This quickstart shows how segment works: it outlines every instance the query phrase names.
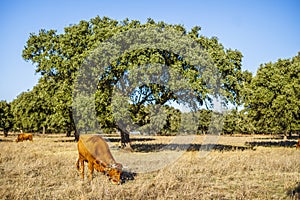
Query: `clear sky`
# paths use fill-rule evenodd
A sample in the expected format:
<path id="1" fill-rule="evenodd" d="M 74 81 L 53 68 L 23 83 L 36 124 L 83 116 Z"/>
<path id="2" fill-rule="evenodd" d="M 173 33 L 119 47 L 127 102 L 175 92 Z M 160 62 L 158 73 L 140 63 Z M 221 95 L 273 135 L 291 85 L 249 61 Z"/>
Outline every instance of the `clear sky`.
<path id="1" fill-rule="evenodd" d="M 273 62 L 280 58 L 290 58 L 296 55 L 300 49 L 300 0 L 207 0 L 188 0 L 184 1 L 170 0 L 113 0 L 107 1 L 93 0 L 41 0 L 37 1 L 27 0 L 1 0 L 0 6 L 0 100 L 12 101 L 21 92 L 29 90 L 37 83 L 38 77 L 35 73 L 35 67 L 29 62 L 23 60 L 21 54 L 30 33 L 37 33 L 41 29 L 54 29 L 61 33 L 64 27 L 77 23 L 81 20 L 90 20 L 98 15 L 101 17 L 106 16 L 120 21 L 126 18 L 138 20 L 144 23 L 149 17 L 157 21 L 163 21 L 167 23 L 184 25 L 188 30 L 197 25 L 202 27 L 201 34 L 208 37 L 216 36 L 225 48 L 237 49 L 243 53 L 243 70 L 248 70 L 255 73 L 261 64 L 272 61 Z"/>

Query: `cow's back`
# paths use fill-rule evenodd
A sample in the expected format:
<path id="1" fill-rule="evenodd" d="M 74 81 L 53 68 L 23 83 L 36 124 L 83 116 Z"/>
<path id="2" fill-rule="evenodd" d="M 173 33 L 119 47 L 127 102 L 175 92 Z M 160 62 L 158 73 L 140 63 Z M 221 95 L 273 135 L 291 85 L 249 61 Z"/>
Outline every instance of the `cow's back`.
<path id="1" fill-rule="evenodd" d="M 82 154 L 87 160 L 94 159 L 104 162 L 108 164 L 109 163 L 115 162 L 114 158 L 113 158 L 108 146 L 108 145 L 104 139 L 99 135 L 80 135 L 78 143 L 78 149 L 81 155 Z"/>
<path id="2" fill-rule="evenodd" d="M 31 141 L 33 141 L 33 137 L 32 134 L 25 134 L 25 138 Z"/>

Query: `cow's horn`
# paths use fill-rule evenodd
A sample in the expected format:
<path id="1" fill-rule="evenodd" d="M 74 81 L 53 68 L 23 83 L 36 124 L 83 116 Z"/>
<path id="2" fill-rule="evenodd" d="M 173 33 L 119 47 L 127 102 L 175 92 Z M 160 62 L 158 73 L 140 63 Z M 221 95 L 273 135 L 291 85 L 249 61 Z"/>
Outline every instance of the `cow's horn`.
<path id="1" fill-rule="evenodd" d="M 115 163 L 113 164 L 112 164 L 111 168 L 117 168 L 119 166 Z"/>

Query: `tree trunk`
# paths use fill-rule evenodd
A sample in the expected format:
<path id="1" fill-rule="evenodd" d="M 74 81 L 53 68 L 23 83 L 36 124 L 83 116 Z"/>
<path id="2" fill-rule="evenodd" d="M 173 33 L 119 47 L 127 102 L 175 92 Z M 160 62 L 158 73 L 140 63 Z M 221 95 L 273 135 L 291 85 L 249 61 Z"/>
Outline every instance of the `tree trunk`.
<path id="1" fill-rule="evenodd" d="M 71 124 L 69 125 L 68 126 L 66 136 L 67 137 L 71 137 L 72 128 Z"/>
<path id="2" fill-rule="evenodd" d="M 129 132 L 125 130 L 125 131 L 122 129 L 118 128 L 119 132 L 120 130 L 121 136 L 121 148 L 125 150 L 133 151 L 132 146 L 131 148 L 131 143 L 130 139 Z"/>
<path id="3" fill-rule="evenodd" d="M 42 128 L 42 134 L 45 134 L 46 130 L 44 125 Z"/>
<path id="4" fill-rule="evenodd" d="M 288 133 L 290 139 L 292 136 L 292 131 L 290 131 Z"/>
<path id="5" fill-rule="evenodd" d="M 8 135 L 8 130 L 4 129 L 3 133 L 4 131 L 4 137 L 7 137 Z"/>
<path id="6" fill-rule="evenodd" d="M 78 132 L 75 128 L 75 134 L 74 132 L 75 137 L 75 141 L 78 141 L 79 139 L 80 134 L 79 131 Z"/>
<path id="7" fill-rule="evenodd" d="M 73 129 L 74 131 L 75 141 L 78 141 L 79 139 L 80 134 L 80 130 L 77 130 L 73 116 L 72 108 L 70 108 L 69 111 L 69 116 L 71 120 L 71 122 L 70 122 L 68 130 L 67 135 L 70 134 L 71 137 L 71 133 Z"/>
<path id="8" fill-rule="evenodd" d="M 70 137 L 71 135 L 71 131 L 69 130 L 67 130 L 66 137 Z"/>

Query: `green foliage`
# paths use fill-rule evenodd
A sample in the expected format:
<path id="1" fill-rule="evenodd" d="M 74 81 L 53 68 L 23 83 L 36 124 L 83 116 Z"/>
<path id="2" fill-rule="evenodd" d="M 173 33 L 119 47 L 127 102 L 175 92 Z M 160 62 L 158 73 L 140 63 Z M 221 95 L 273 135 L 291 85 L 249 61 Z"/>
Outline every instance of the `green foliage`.
<path id="1" fill-rule="evenodd" d="M 10 131 L 13 127 L 13 115 L 11 111 L 11 105 L 5 101 L 0 101 L 0 131 L 1 129 L 4 133 L 4 136 L 7 136 L 9 130 Z"/>
<path id="2" fill-rule="evenodd" d="M 211 122 L 212 112 L 212 111 L 204 109 L 201 109 L 199 112 L 199 124 L 198 129 L 199 133 L 204 134 L 208 133 L 209 127 Z"/>
<path id="3" fill-rule="evenodd" d="M 236 131 L 237 125 L 236 127 L 237 117 L 238 119 L 237 115 L 237 111 L 235 110 L 230 111 L 232 112 L 227 113 L 224 120 L 223 133 L 226 134 L 234 134 Z"/>
<path id="4" fill-rule="evenodd" d="M 173 135 L 177 133 L 178 133 L 180 127 L 181 121 L 181 114 L 180 110 L 174 108 L 169 106 L 166 106 L 166 110 L 167 118 L 166 123 L 163 128 L 161 132 L 162 135 Z"/>
<path id="5" fill-rule="evenodd" d="M 291 59 L 280 59 L 274 63 L 269 63 L 261 65 L 256 75 L 246 89 L 245 102 L 246 111 L 253 122 L 257 132 L 260 133 L 290 133 L 300 130 L 300 63 L 300 52 L 299 54 Z"/>
<path id="6" fill-rule="evenodd" d="M 229 112 L 225 115 L 223 127 L 223 133 L 226 134 L 251 134 L 255 132 L 255 128 L 252 122 L 252 121 L 247 114 L 243 111 L 238 111 L 235 109 L 229 111 L 227 111 Z"/>
<path id="7" fill-rule="evenodd" d="M 246 134 L 252 134 L 256 132 L 256 128 L 252 120 L 247 113 L 246 114 L 244 110 L 239 112 L 238 113 L 238 117 L 236 123 L 236 131 L 237 133 Z"/>
<path id="8" fill-rule="evenodd" d="M 42 132 L 42 127 L 49 126 L 49 115 L 51 112 L 52 107 L 50 102 L 45 102 L 45 98 L 43 97 L 43 93 L 40 93 L 40 89 L 36 85 L 32 91 L 24 92 L 19 95 L 12 103 L 12 112 L 14 116 L 15 120 L 14 129 L 17 130 L 22 130 L 28 132 Z"/>
<path id="9" fill-rule="evenodd" d="M 159 106 L 161 105 L 139 105 L 131 104 L 129 109 L 133 123 L 136 127 L 136 131 L 137 130 L 144 134 L 171 135 L 177 134 L 179 130 L 181 121 L 181 113 L 179 110 L 167 105 Z"/>
<path id="10" fill-rule="evenodd" d="M 208 107 L 212 100 L 210 94 L 220 93 L 225 99 L 226 104 L 230 102 L 235 105 L 241 105 L 242 86 L 246 78 L 241 69 L 242 54 L 236 50 L 226 49 L 219 43 L 217 38 L 206 38 L 198 32 L 202 29 L 197 26 L 188 31 L 182 25 L 172 25 L 150 19 L 144 24 L 134 20 L 130 21 L 126 19 L 120 22 L 104 17 L 97 17 L 87 21 L 81 21 L 77 24 L 66 27 L 63 33 L 58 34 L 56 30 L 42 30 L 37 34 L 30 34 L 22 55 L 25 60 L 30 61 L 35 65 L 37 71 L 42 77 L 36 87 L 31 91 L 23 93 L 13 102 L 13 110 L 16 120 L 15 127 L 33 131 L 40 131 L 42 127 L 46 127 L 49 132 L 62 131 L 70 132 L 75 130 L 75 122 L 79 131 L 88 132 L 98 128 L 93 121 L 96 117 L 102 129 L 118 129 L 118 113 L 113 112 L 112 96 L 116 85 L 123 76 L 139 66 L 144 66 L 150 63 L 170 66 L 183 77 L 183 80 L 190 84 L 190 89 L 195 95 L 197 103 Z M 86 105 L 74 114 L 85 117 L 88 107 L 97 109 L 95 115 L 80 121 L 74 121 L 73 114 L 74 105 L 82 106 L 84 97 L 79 97 L 77 102 L 73 102 L 74 91 L 81 89 L 89 90 L 88 84 L 85 88 L 73 88 L 80 68 L 87 57 L 91 52 L 105 41 L 113 36 L 126 31 L 139 28 L 149 28 L 151 27 L 161 30 L 170 28 L 178 31 L 183 35 L 192 38 L 199 47 L 207 52 L 219 73 L 217 78 L 213 81 L 220 86 L 213 91 L 211 85 L 205 83 L 203 76 L 192 63 L 173 52 L 162 49 L 141 48 L 126 52 L 119 57 L 109 65 L 104 77 L 98 77 L 97 89 L 94 93 L 95 105 Z M 130 109 L 129 117 L 137 124 L 144 125 L 151 122 L 146 118 L 152 115 L 152 122 L 155 116 L 147 109 L 149 104 L 164 106 L 171 101 L 182 103 L 178 97 L 172 92 L 171 88 L 160 84 L 150 83 L 135 88 L 135 92 L 130 97 L 132 104 L 126 106 Z M 180 129 L 179 111 L 165 106 L 164 116 L 167 120 L 166 124 L 157 124 L 159 129 L 166 130 L 164 134 L 174 132 Z M 205 121 L 200 123 L 200 130 L 206 133 L 209 114 L 203 114 Z"/>
<path id="11" fill-rule="evenodd" d="M 190 134 L 195 134 L 197 133 L 199 121 L 198 120 L 198 113 L 190 112 L 186 112 L 188 113 L 182 113 L 181 116 L 181 120 L 179 132 L 181 133 Z"/>

